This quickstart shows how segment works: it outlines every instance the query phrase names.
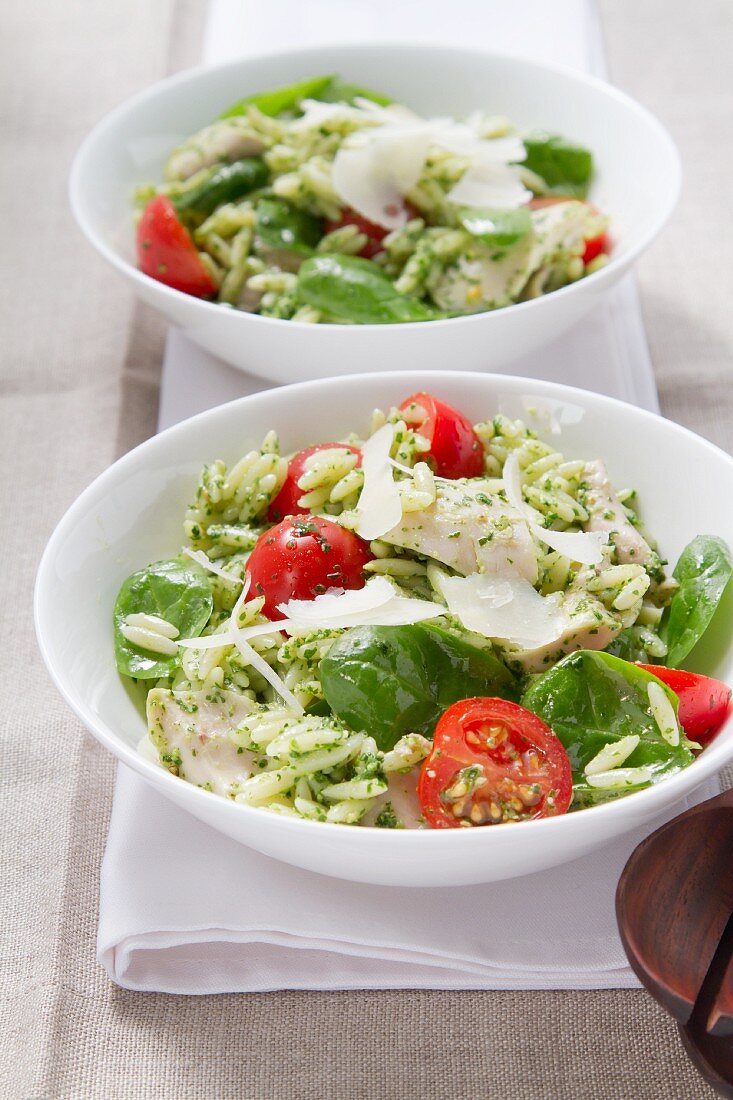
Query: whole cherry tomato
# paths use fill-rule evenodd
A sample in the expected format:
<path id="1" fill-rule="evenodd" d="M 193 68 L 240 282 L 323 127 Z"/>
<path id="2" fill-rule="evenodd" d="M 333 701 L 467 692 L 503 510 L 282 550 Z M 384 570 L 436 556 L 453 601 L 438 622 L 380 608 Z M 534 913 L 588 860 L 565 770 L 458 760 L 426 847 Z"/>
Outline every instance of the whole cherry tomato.
<path id="1" fill-rule="evenodd" d="M 353 446 L 341 443 L 324 443 L 308 447 L 296 454 L 289 462 L 287 475 L 284 483 L 278 494 L 272 502 L 268 510 L 267 516 L 270 521 L 276 522 L 288 515 L 296 515 L 300 510 L 299 501 L 305 492 L 298 487 L 298 481 L 305 471 L 307 459 L 312 455 L 324 450 L 338 448 L 350 451 L 357 456 L 356 468 L 361 466 L 361 451 Z"/>
<path id="2" fill-rule="evenodd" d="M 450 479 L 480 476 L 484 470 L 484 455 L 483 446 L 467 417 L 456 409 L 428 393 L 418 392 L 407 398 L 400 406 L 400 411 L 406 414 L 406 419 L 430 442 L 429 461 L 438 475 Z"/>
<path id="3" fill-rule="evenodd" d="M 332 589 L 359 589 L 365 586 L 364 566 L 372 557 L 368 544 L 352 532 L 331 521 L 305 514 L 287 517 L 260 536 L 247 562 L 246 569 L 251 581 L 251 596 L 265 596 L 264 614 L 273 621 L 286 617 L 277 607 L 291 599 L 309 600 Z"/>

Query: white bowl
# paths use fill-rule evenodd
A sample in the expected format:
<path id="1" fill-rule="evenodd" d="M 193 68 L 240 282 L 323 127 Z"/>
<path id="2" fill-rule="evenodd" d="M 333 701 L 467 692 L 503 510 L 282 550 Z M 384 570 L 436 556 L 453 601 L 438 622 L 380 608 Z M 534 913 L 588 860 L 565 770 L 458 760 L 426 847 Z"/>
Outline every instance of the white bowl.
<path id="1" fill-rule="evenodd" d="M 634 827 L 652 821 L 733 758 L 733 718 L 690 768 L 653 787 L 614 802 L 561 817 L 502 827 L 469 830 L 397 831 L 333 825 L 288 818 L 238 804 L 188 784 L 140 756 L 135 747 L 146 732 L 144 719 L 115 668 L 111 611 L 122 580 L 133 571 L 179 550 L 183 513 L 203 462 L 219 457 L 231 463 L 273 426 L 288 450 L 354 430 L 365 431 L 372 407 L 394 405 L 416 388 L 415 374 L 386 373 L 312 382 L 247 397 L 205 412 L 152 438 L 116 462 L 85 491 L 61 520 L 47 547 L 39 569 L 35 603 L 37 633 L 44 659 L 59 689 L 90 731 L 113 753 L 168 798 L 218 830 L 266 854 L 307 869 L 347 879 L 384 884 L 428 886 L 480 883 L 519 875 L 574 859 Z M 613 400 L 563 386 L 484 374 L 444 372 L 419 376 L 423 386 L 478 418 L 500 412 L 528 419 L 527 409 L 536 408 L 562 426 L 561 435 L 551 437 L 568 457 L 605 457 L 614 483 L 639 488 L 643 517 L 672 563 L 688 540 L 700 533 L 718 534 L 733 546 L 733 513 L 719 504 L 733 498 L 733 460 L 711 444 L 669 421 Z M 729 630 L 731 598 L 704 640 L 704 672 L 733 683 L 733 645 Z"/>
<path id="2" fill-rule="evenodd" d="M 346 46 L 294 51 L 193 70 L 160 83 L 119 107 L 95 128 L 79 150 L 71 173 L 70 192 L 73 211 L 88 240 L 133 284 L 136 292 L 205 349 L 241 368 L 282 383 L 380 369 L 493 369 L 550 341 L 581 318 L 626 271 L 651 242 L 670 215 L 678 196 L 680 173 L 677 151 L 665 130 L 645 109 L 611 86 L 569 70 L 502 55 L 447 47 L 395 45 Z M 332 72 L 387 92 L 424 114 L 464 116 L 479 106 L 508 117 L 523 130 L 539 128 L 564 135 L 592 148 L 598 169 L 590 198 L 610 216 L 614 248 L 610 264 L 592 275 L 549 295 L 490 313 L 429 323 L 394 325 L 310 325 L 247 314 L 189 297 L 139 273 L 135 265 L 131 195 L 138 182 L 160 180 L 167 152 L 243 95 L 321 72 Z"/>

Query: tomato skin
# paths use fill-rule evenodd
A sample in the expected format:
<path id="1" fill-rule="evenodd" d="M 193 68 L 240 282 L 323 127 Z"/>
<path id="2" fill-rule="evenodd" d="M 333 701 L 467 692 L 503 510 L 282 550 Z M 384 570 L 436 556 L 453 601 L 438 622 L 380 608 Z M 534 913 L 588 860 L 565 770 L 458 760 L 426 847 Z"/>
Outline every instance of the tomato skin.
<path id="1" fill-rule="evenodd" d="M 143 273 L 172 288 L 196 297 L 209 297 L 216 293 L 216 285 L 201 260 L 192 239 L 179 219 L 172 202 L 167 196 L 158 195 L 144 209 L 137 228 L 137 244 L 138 266 Z"/>
<path id="2" fill-rule="evenodd" d="M 503 820 L 523 820 L 565 814 L 572 798 L 572 770 L 565 748 L 547 725 L 536 715 L 517 704 L 498 698 L 471 698 L 457 702 L 447 709 L 436 726 L 432 753 L 423 764 L 418 783 L 418 795 L 424 819 L 432 828 L 452 828 L 499 823 Z M 478 766 L 486 782 L 475 787 L 467 799 L 462 793 L 449 798 L 462 770 Z M 478 795 L 467 810 L 466 805 L 474 792 Z M 489 808 L 497 810 L 499 817 L 492 819 Z M 470 816 L 478 805 L 478 819 Z M 523 808 L 511 810 L 511 801 Z"/>
<path id="3" fill-rule="evenodd" d="M 339 228 L 352 225 L 356 227 L 359 232 L 365 234 L 368 240 L 357 255 L 370 260 L 382 250 L 382 241 L 391 230 L 371 221 L 351 208 L 346 206 L 343 210 L 339 219 L 326 221 L 325 230 L 327 234 Z M 419 211 L 408 201 L 404 199 L 404 207 L 409 220 L 419 216 Z"/>
<path id="4" fill-rule="evenodd" d="M 366 542 L 350 531 L 333 522 L 317 517 L 302 514 L 288 517 L 260 536 L 247 562 L 246 569 L 251 581 L 250 596 L 265 596 L 264 613 L 272 622 L 285 618 L 276 606 L 293 598 L 308 600 L 333 588 L 358 589 L 365 586 L 364 566 L 373 557 Z"/>
<path id="5" fill-rule="evenodd" d="M 607 231 L 603 231 L 592 237 L 585 238 L 585 248 L 581 258 L 585 266 L 602 253 L 608 253 L 612 247 Z M 559 203 L 570 201 L 585 201 L 583 200 L 573 200 L 573 196 L 539 196 L 529 201 L 528 205 L 530 209 L 539 209 Z M 592 204 L 586 203 L 594 213 L 599 213 Z"/>
<path id="6" fill-rule="evenodd" d="M 319 451 L 336 447 L 350 451 L 357 456 L 356 468 L 361 467 L 361 451 L 353 446 L 341 443 L 324 443 L 311 446 L 297 453 L 289 462 L 287 475 L 282 487 L 268 508 L 267 517 L 270 522 L 278 522 L 286 516 L 299 514 L 300 510 L 298 502 L 305 492 L 298 487 L 297 482 L 304 472 L 307 458 Z"/>
<path id="7" fill-rule="evenodd" d="M 412 404 L 417 404 L 427 411 L 427 417 L 417 428 L 418 432 L 430 441 L 430 456 L 435 471 L 439 476 L 451 479 L 482 476 L 484 469 L 484 454 L 483 445 L 474 431 L 471 422 L 459 411 L 428 393 L 418 392 L 401 402 L 400 411 L 407 411 Z"/>
<path id="8" fill-rule="evenodd" d="M 654 675 L 668 686 L 679 698 L 679 721 L 688 737 L 692 740 L 704 746 L 712 741 L 729 713 L 732 693 L 731 687 L 715 679 L 683 670 L 671 669 L 664 666 L 640 664 L 642 668 Z"/>

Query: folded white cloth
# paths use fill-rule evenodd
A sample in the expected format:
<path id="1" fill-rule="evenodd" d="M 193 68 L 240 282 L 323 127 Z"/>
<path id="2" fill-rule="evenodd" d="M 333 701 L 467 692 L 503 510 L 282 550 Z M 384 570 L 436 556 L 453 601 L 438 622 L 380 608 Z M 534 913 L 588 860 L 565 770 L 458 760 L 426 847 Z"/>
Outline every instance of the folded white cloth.
<path id="1" fill-rule="evenodd" d="M 527 878 L 473 888 L 420 890 L 385 888 L 342 882 L 292 868 L 240 846 L 168 803 L 128 770 L 120 768 L 101 883 L 98 956 L 112 979 L 128 988 L 183 993 L 205 993 L 293 988 L 603 988 L 635 985 L 616 932 L 613 899 L 619 872 L 641 834 L 632 835 L 576 862 Z M 271 7 L 238 0 L 212 0 L 205 49 L 207 61 L 249 52 L 285 47 L 284 31 L 301 44 L 353 38 L 396 38 L 479 43 L 599 71 L 603 62 L 594 9 L 588 0 L 524 0 L 512 5 L 469 0 L 453 5 L 447 15 L 443 0 L 292 0 Z M 581 325 L 541 353 L 513 365 L 510 372 L 591 388 L 655 410 L 658 405 L 634 281 L 626 280 Z M 175 331 L 169 337 L 161 396 L 160 427 L 231 398 L 263 388 L 263 383 L 211 358 Z M 712 785 L 698 797 L 716 793 Z"/>
<path id="2" fill-rule="evenodd" d="M 119 769 L 113 816 L 102 875 L 102 899 L 98 945 L 99 959 L 113 980 L 130 989 L 195 994 L 293 989 L 395 988 L 584 989 L 630 987 L 638 984 L 627 964 L 615 927 L 614 888 L 627 857 L 645 834 L 637 832 L 573 863 L 515 880 L 458 889 L 420 889 L 381 887 L 345 882 L 293 868 L 248 849 L 214 831 L 164 799 L 125 768 Z"/>

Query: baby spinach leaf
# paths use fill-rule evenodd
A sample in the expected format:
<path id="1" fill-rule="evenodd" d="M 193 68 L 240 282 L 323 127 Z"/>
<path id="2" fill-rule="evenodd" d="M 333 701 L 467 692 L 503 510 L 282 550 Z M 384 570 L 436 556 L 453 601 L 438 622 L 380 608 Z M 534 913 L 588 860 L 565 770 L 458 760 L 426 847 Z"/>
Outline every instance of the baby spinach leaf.
<path id="1" fill-rule="evenodd" d="M 200 222 L 222 204 L 240 199 L 243 195 L 263 186 L 269 178 L 269 172 L 263 160 L 258 157 L 247 157 L 233 163 L 215 166 L 204 180 L 197 186 L 174 198 L 172 202 L 183 219 L 192 217 Z"/>
<path id="2" fill-rule="evenodd" d="M 619 633 L 603 651 L 629 662 L 654 663 L 655 658 L 651 657 L 641 641 L 637 628 L 629 627 Z"/>
<path id="3" fill-rule="evenodd" d="M 593 171 L 593 160 L 591 152 L 585 148 L 574 144 L 559 136 L 536 132 L 522 138 L 526 151 L 525 166 L 542 178 L 547 185 L 550 194 L 564 195 L 580 198 L 586 198 Z"/>
<path id="4" fill-rule="evenodd" d="M 729 548 L 723 540 L 715 536 L 701 535 L 692 540 L 683 551 L 673 571 L 679 586 L 663 619 L 660 633 L 668 648 L 666 662 L 671 667 L 677 667 L 688 655 L 707 629 L 733 572 L 733 559 Z"/>
<path id="5" fill-rule="evenodd" d="M 395 101 L 383 94 L 353 83 L 345 82 L 336 75 L 315 98 L 325 102 L 338 102 L 352 104 L 356 98 L 366 99 L 381 106 L 388 106 Z"/>
<path id="6" fill-rule="evenodd" d="M 128 615 L 138 613 L 154 615 L 167 620 L 177 628 L 181 637 L 198 637 L 208 621 L 213 607 L 211 588 L 205 571 L 194 562 L 182 557 L 155 563 L 129 576 L 122 585 L 115 604 L 113 616 L 116 663 L 119 673 L 141 679 L 156 679 L 170 675 L 179 663 L 178 655 L 166 656 L 143 649 L 125 639 L 121 629 Z"/>
<path id="7" fill-rule="evenodd" d="M 359 324 L 374 324 L 425 321 L 443 316 L 420 301 L 397 291 L 392 282 L 377 264 L 369 260 L 347 255 L 325 254 L 311 257 L 303 263 L 299 270 L 297 292 L 299 301 L 322 311 L 335 321 Z"/>
<path id="8" fill-rule="evenodd" d="M 456 214 L 459 222 L 470 234 L 491 247 L 503 248 L 511 246 L 526 236 L 532 226 L 530 211 L 525 207 L 510 209 L 490 209 L 460 206 L 456 208 Z"/>
<path id="9" fill-rule="evenodd" d="M 283 259 L 282 253 L 294 253 L 300 255 L 310 255 L 313 249 L 323 235 L 323 220 L 297 209 L 284 200 L 272 197 L 263 197 L 256 204 L 256 245 L 259 252 L 275 253 L 275 259 Z"/>
<path id="10" fill-rule="evenodd" d="M 249 106 L 256 106 L 261 113 L 270 117 L 275 117 L 285 112 L 295 111 L 301 100 L 308 98 L 320 98 L 320 94 L 337 79 L 333 74 L 308 78 L 279 88 L 252 94 L 239 100 L 221 114 L 221 119 L 245 114 Z"/>
<path id="11" fill-rule="evenodd" d="M 438 626 L 425 624 L 402 626 L 361 627 L 350 630 L 338 640 L 320 666 L 320 677 L 326 699 L 334 714 L 354 730 L 369 732 L 382 750 L 390 750 L 400 737 L 409 732 L 418 732 L 431 736 L 436 723 L 445 709 L 460 699 L 480 695 L 513 697 L 513 677 L 490 649 L 480 649 Z"/>
<path id="12" fill-rule="evenodd" d="M 333 103 L 339 102 L 352 104 L 355 98 L 364 98 L 382 106 L 387 106 L 394 101 L 385 95 L 352 83 L 344 82 L 338 75 L 330 74 L 305 79 L 283 87 L 253 94 L 242 98 L 221 114 L 221 119 L 245 114 L 248 106 L 256 106 L 265 116 L 274 117 L 286 113 L 297 113 L 300 102 L 304 99 L 313 99 Z"/>
<path id="13" fill-rule="evenodd" d="M 652 784 L 682 769 L 692 762 L 692 755 L 683 734 L 679 746 L 671 746 L 664 738 L 651 712 L 647 690 L 650 682 L 659 683 L 677 712 L 678 697 L 654 676 L 635 665 L 603 652 L 584 650 L 571 654 L 533 682 L 522 699 L 522 705 L 540 716 L 561 740 L 567 751 L 573 771 L 575 807 L 604 801 L 629 791 L 593 788 L 589 785 L 584 774 L 584 768 L 604 746 L 631 734 L 639 734 L 640 742 L 623 767 L 649 767 Z"/>

